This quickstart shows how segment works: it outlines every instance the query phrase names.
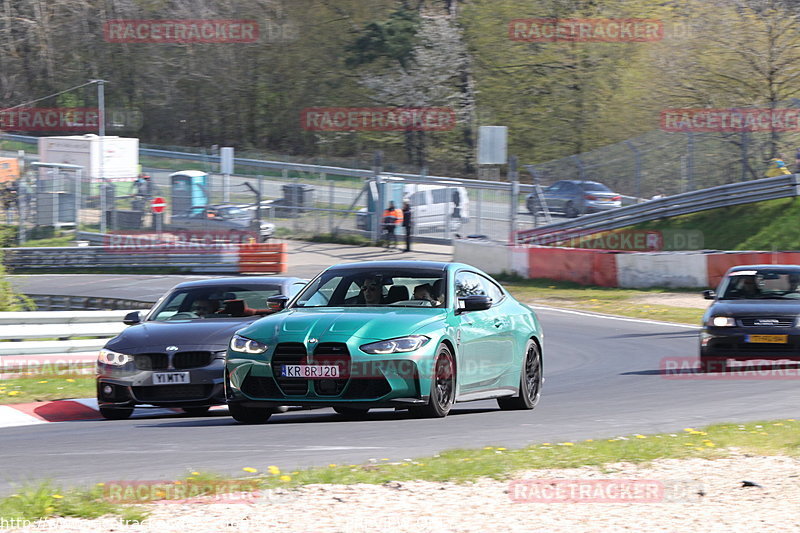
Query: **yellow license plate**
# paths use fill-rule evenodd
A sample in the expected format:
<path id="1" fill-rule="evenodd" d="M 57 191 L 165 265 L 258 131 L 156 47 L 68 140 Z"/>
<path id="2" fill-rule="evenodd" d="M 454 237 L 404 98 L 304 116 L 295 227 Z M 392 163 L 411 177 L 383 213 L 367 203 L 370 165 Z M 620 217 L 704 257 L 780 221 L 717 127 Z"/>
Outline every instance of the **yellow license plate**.
<path id="1" fill-rule="evenodd" d="M 746 342 L 751 343 L 767 343 L 784 344 L 788 343 L 788 335 L 747 335 Z"/>

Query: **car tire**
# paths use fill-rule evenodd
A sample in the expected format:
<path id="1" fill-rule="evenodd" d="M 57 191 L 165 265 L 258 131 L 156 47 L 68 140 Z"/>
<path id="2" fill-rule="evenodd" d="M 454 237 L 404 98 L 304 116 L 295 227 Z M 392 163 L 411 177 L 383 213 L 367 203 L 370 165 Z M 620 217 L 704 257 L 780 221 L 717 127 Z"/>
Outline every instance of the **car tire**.
<path id="1" fill-rule="evenodd" d="M 99 411 L 102 417 L 109 420 L 122 420 L 130 418 L 134 410 L 133 408 L 120 408 L 100 407 Z"/>
<path id="2" fill-rule="evenodd" d="M 576 209 L 574 205 L 570 200 L 565 206 L 564 212 L 566 217 L 570 218 L 574 218 L 578 217 L 580 213 L 579 213 L 578 209 Z"/>
<path id="3" fill-rule="evenodd" d="M 273 410 L 269 408 L 262 408 L 246 407 L 236 403 L 228 404 L 229 414 L 238 422 L 244 424 L 258 424 L 267 422 L 273 413 Z"/>
<path id="4" fill-rule="evenodd" d="M 498 398 L 497 403 L 501 410 L 533 410 L 539 401 L 543 379 L 542 372 L 542 362 L 540 350 L 536 342 L 531 339 L 527 342 L 520 379 L 519 393 L 515 396 Z"/>
<path id="5" fill-rule="evenodd" d="M 370 409 L 368 408 L 363 408 L 340 406 L 334 406 L 333 408 L 336 413 L 345 417 L 355 419 L 363 418 L 367 416 Z"/>
<path id="6" fill-rule="evenodd" d="M 413 407 L 409 409 L 413 416 L 420 418 L 441 418 L 446 417 L 455 401 L 456 380 L 455 361 L 449 348 L 443 343 L 440 347 L 434 360 L 429 401 L 427 405 Z"/>
<path id="7" fill-rule="evenodd" d="M 202 406 L 200 407 L 188 407 L 180 408 L 188 415 L 194 417 L 199 416 L 203 416 L 207 414 L 211 406 Z"/>

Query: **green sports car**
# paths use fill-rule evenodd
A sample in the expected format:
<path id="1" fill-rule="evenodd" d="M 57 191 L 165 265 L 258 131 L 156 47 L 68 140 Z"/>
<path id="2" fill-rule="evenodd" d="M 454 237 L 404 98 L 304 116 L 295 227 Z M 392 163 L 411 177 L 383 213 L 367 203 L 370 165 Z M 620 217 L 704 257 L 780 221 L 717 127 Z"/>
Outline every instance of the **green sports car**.
<path id="1" fill-rule="evenodd" d="M 533 409 L 538 402 L 542 383 L 542 330 L 534 311 L 517 301 L 487 274 L 467 264 L 413 261 L 386 261 L 339 264 L 322 272 L 291 300 L 281 296 L 270 297 L 270 305 L 284 309 L 237 331 L 230 342 L 226 358 L 226 400 L 232 417 L 242 423 L 262 423 L 283 406 L 332 407 L 340 414 L 352 417 L 364 416 L 370 408 L 407 409 L 419 417 L 445 417 L 455 402 L 496 398 L 501 409 Z"/>

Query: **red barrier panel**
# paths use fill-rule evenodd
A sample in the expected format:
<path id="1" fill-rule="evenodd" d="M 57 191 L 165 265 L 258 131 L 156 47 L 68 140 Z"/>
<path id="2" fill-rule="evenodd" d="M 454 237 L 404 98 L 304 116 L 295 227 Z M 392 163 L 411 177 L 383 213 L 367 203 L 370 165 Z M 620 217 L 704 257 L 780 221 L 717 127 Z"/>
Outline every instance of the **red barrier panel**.
<path id="1" fill-rule="evenodd" d="M 800 261 L 800 253 L 792 252 L 729 252 L 725 253 L 718 253 L 708 254 L 707 259 L 707 263 L 709 286 L 716 287 L 728 269 L 734 266 L 754 264 L 794 264 Z"/>
<path id="2" fill-rule="evenodd" d="M 612 287 L 618 286 L 617 278 L 616 253 L 598 250 L 546 247 L 534 247 L 529 248 L 529 278 L 542 278 L 574 282 L 584 285 L 594 285 Z"/>

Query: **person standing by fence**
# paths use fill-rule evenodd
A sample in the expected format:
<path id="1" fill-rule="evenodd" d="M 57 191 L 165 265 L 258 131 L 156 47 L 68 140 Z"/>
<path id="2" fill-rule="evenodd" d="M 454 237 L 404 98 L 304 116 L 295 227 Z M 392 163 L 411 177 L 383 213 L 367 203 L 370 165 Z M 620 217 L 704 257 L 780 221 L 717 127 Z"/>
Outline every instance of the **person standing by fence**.
<path id="1" fill-rule="evenodd" d="M 402 224 L 405 230 L 405 234 L 406 246 L 405 252 L 411 252 L 412 224 L 412 220 L 411 207 L 409 202 L 405 201 L 403 204 L 402 215 Z"/>
<path id="2" fill-rule="evenodd" d="M 396 227 L 403 221 L 403 214 L 401 210 L 396 207 L 393 201 L 390 201 L 388 206 L 383 215 L 383 226 L 385 235 L 386 247 L 389 248 L 397 245 Z"/>

